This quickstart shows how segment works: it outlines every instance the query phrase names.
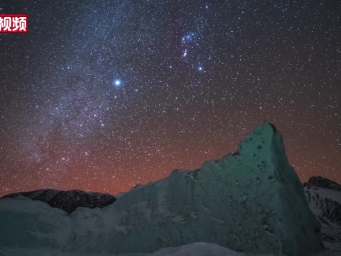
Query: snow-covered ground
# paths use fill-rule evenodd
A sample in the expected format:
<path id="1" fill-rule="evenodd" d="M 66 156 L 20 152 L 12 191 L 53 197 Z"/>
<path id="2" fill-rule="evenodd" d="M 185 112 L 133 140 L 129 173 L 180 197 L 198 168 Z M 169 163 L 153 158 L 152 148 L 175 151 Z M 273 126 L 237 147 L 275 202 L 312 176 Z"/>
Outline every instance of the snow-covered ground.
<path id="1" fill-rule="evenodd" d="M 195 243 L 174 248 L 167 248 L 161 249 L 151 254 L 142 253 L 126 254 L 107 254 L 104 252 L 100 254 L 87 253 L 81 252 L 63 252 L 59 250 L 47 249 L 48 248 L 30 249 L 4 249 L 0 250 L 0 255 L 3 256 L 275 256 L 272 254 L 249 254 L 240 252 L 236 252 L 227 248 L 221 247 L 215 244 L 205 243 Z M 333 251 L 325 250 L 313 255 L 314 256 L 341 256 L 341 251 Z"/>
<path id="2" fill-rule="evenodd" d="M 108 254 L 104 253 L 100 254 L 93 254 L 91 253 L 87 254 L 83 252 L 71 252 L 61 252 L 60 250 L 42 249 L 7 249 L 3 250 L 3 256 L 13 256 L 17 255 L 34 256 L 83 256 L 97 256 L 101 255 L 112 256 L 171 256 L 186 256 L 190 255 L 201 256 L 219 256 L 217 255 L 226 256 L 244 256 L 248 254 L 233 251 L 227 248 L 221 247 L 215 244 L 203 243 L 193 243 L 195 244 L 185 245 L 180 247 L 174 248 L 167 248 L 161 249 L 154 253 L 150 254 L 141 253 L 127 254 Z"/>

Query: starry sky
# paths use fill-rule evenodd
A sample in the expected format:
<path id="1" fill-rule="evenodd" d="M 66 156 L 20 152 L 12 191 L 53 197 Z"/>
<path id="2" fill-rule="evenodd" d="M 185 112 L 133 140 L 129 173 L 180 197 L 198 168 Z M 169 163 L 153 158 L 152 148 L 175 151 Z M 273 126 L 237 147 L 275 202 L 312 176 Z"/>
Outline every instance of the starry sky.
<path id="1" fill-rule="evenodd" d="M 13 192 L 49 188 L 66 190 L 77 189 L 115 194 L 121 191 L 127 191 L 138 183 L 145 183 L 166 177 L 175 168 L 192 170 L 199 168 L 204 161 L 216 159 L 236 150 L 242 138 L 265 120 L 272 122 L 283 133 L 288 158 L 303 182 L 310 177 L 318 174 L 341 184 L 341 1 L 296 1 L 274 0 L 270 1 L 202 0 L 84 0 L 80 1 L 6 0 L 0 2 L 0 13 L 23 13 L 29 16 L 29 34 L 0 34 L 0 196 Z"/>

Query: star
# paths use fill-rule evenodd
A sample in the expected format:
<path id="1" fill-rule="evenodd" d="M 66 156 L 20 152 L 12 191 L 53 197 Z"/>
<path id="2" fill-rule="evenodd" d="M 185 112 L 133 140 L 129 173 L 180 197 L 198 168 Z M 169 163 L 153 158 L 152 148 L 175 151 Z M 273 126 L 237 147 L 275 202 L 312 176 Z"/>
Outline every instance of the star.
<path id="1" fill-rule="evenodd" d="M 44 16 L 57 16 L 61 9 L 68 18 L 43 22 L 32 21 L 31 32 L 42 31 L 32 37 L 30 33 L 19 35 L 24 40 L 17 40 L 17 36 L 5 35 L 1 38 L 0 58 L 7 64 L 0 67 L 1 84 L 0 91 L 0 197 L 6 193 L 47 187 L 64 189 L 75 188 L 114 193 L 128 190 L 138 182 L 147 183 L 165 176 L 175 168 L 197 169 L 207 159 L 217 159 L 236 148 L 242 135 L 251 131 L 267 117 L 285 134 L 288 158 L 303 180 L 313 175 L 325 175 L 340 183 L 341 143 L 339 128 L 341 113 L 339 82 L 341 71 L 334 59 L 341 54 L 339 26 L 340 15 L 325 4 L 316 12 L 308 12 L 310 4 L 291 1 L 290 7 L 269 0 L 256 8 L 241 1 L 234 2 L 234 11 L 225 14 L 231 7 L 229 1 L 186 1 L 155 1 L 151 4 L 140 5 L 135 1 L 101 1 L 101 6 L 90 0 L 85 9 L 80 0 L 60 1 L 59 8 L 48 7 L 40 1 L 27 1 L 27 4 L 13 3 L 10 12 L 16 13 L 36 11 Z M 114 176 L 115 180 L 111 183 L 101 178 Z M 325 154 L 325 158 L 317 157 L 320 148 Z M 8 8 L 0 4 L 0 14 Z M 42 51 L 33 50 L 42 45 Z"/>
<path id="2" fill-rule="evenodd" d="M 119 79 L 114 79 L 113 84 L 115 87 L 121 87 L 122 83 L 123 82 Z"/>

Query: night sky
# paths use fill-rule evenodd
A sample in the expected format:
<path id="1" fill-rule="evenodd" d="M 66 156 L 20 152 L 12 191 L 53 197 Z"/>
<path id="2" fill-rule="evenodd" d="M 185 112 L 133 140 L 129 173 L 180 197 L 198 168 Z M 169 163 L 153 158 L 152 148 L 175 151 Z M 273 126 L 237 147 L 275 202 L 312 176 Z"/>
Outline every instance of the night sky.
<path id="1" fill-rule="evenodd" d="M 13 192 L 49 188 L 66 190 L 77 189 L 115 194 L 129 189 L 138 183 L 145 183 L 165 177 L 175 168 L 192 170 L 200 167 L 204 161 L 216 159 L 236 150 L 242 138 L 265 120 L 272 122 L 282 132 L 288 157 L 303 182 L 310 177 L 319 175 L 341 183 L 341 1 L 260 1 L 144 0 L 20 1 L 8 0 L 0 2 L 0 13 L 23 13 L 29 16 L 29 34 L 0 34 L 0 196 Z"/>

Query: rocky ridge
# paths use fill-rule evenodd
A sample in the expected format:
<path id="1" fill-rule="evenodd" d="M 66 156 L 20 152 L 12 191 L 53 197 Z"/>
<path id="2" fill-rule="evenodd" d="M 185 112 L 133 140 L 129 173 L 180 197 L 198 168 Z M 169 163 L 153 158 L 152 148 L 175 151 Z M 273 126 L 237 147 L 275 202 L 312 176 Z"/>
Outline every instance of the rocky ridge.
<path id="1" fill-rule="evenodd" d="M 308 182 L 304 183 L 303 187 L 309 206 L 311 210 L 315 216 L 320 222 L 322 226 L 322 233 L 323 239 L 328 247 L 334 248 L 336 247 L 341 249 L 341 185 L 335 182 L 325 178 L 321 177 L 311 177 Z"/>
<path id="2" fill-rule="evenodd" d="M 97 208 L 96 207 L 102 208 L 107 206 L 115 202 L 116 198 L 109 194 L 98 193 L 75 190 L 64 191 L 49 189 L 42 189 L 33 191 L 25 192 L 14 193 L 7 195 L 1 198 L 15 198 L 19 196 L 27 197 L 33 200 L 38 200 L 46 203 L 52 207 L 60 209 L 70 214 L 75 211 L 79 207 Z"/>

